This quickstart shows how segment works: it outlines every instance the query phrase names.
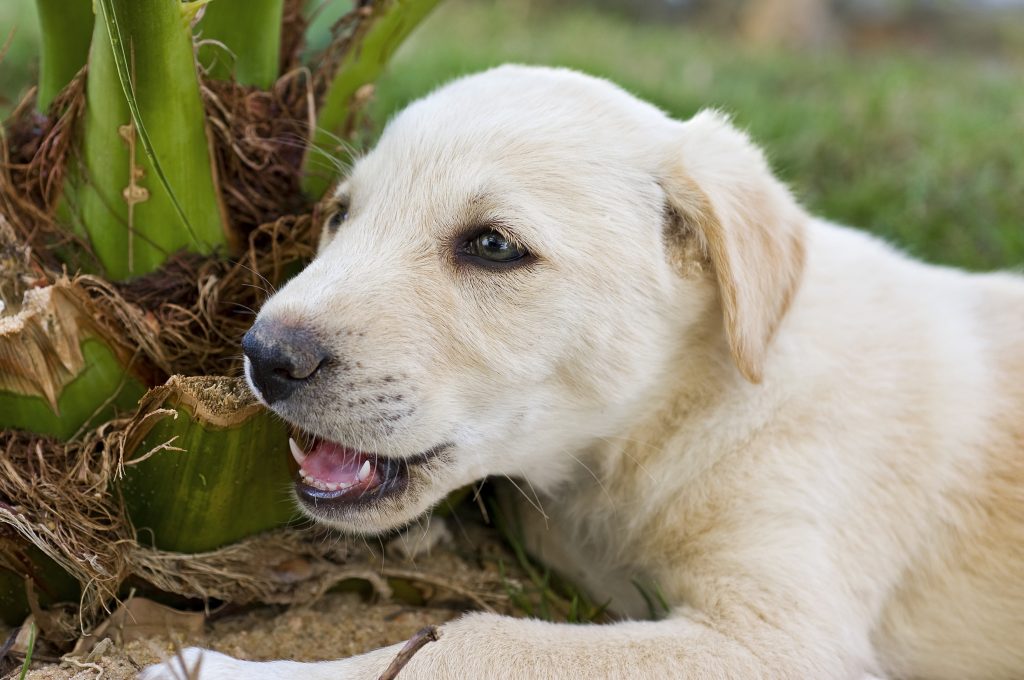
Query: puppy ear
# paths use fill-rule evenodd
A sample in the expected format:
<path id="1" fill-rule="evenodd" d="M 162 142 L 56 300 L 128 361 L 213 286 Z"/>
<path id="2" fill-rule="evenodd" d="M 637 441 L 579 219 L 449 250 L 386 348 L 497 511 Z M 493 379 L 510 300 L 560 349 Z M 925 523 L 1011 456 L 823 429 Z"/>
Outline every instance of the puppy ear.
<path id="1" fill-rule="evenodd" d="M 761 152 L 719 112 L 703 111 L 680 126 L 679 142 L 667 164 L 663 184 L 672 218 L 666 228 L 666 241 L 673 264 L 683 270 L 691 266 L 695 250 L 709 260 L 717 281 L 730 351 L 741 373 L 751 382 L 760 382 L 766 351 L 799 285 L 804 263 L 804 232 L 808 217 L 785 188 L 772 174 Z"/>

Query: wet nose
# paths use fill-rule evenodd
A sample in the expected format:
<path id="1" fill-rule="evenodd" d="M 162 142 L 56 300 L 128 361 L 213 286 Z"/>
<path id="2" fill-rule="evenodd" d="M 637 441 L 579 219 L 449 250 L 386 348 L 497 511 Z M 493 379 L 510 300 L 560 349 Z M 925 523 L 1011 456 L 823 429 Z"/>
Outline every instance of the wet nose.
<path id="1" fill-rule="evenodd" d="M 250 363 L 249 378 L 268 404 L 287 399 L 300 387 L 306 385 L 328 359 L 328 353 L 308 329 L 267 320 L 258 320 L 243 337 L 242 344 L 243 350 Z"/>

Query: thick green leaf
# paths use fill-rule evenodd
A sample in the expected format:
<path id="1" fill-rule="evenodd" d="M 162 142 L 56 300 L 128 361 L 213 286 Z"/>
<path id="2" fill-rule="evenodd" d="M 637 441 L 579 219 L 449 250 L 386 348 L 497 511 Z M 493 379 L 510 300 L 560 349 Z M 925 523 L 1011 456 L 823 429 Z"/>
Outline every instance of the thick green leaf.
<path id="1" fill-rule="evenodd" d="M 240 84 L 269 89 L 278 76 L 281 38 L 281 24 L 284 0 L 213 0 L 206 6 L 204 15 L 197 27 L 202 43 L 199 52 L 199 60 L 210 77 L 221 80 L 233 78 Z"/>
<path id="2" fill-rule="evenodd" d="M 0 429 L 22 429 L 63 439 L 69 438 L 84 425 L 102 423 L 118 412 L 130 412 L 145 392 L 144 385 L 128 372 L 115 353 L 97 339 L 87 339 L 80 345 L 84 363 L 82 371 L 64 387 L 58 398 L 56 412 L 43 396 L 30 396 L 0 390 Z"/>
<path id="3" fill-rule="evenodd" d="M 40 27 L 40 65 L 37 107 L 44 113 L 55 97 L 71 80 L 86 63 L 92 34 L 93 21 L 92 0 L 35 0 Z"/>
<path id="4" fill-rule="evenodd" d="M 0 429 L 18 429 L 67 439 L 89 422 L 96 426 L 120 411 L 130 413 L 145 390 L 139 379 L 131 372 L 132 350 L 94 318 L 98 313 L 88 294 L 78 283 L 61 278 L 54 285 L 26 290 L 18 308 L 0 316 Z"/>
<path id="5" fill-rule="evenodd" d="M 241 380 L 226 378 L 184 378 L 175 376 L 166 385 L 150 392 L 140 407 L 141 413 L 161 406 L 174 412 L 158 420 L 133 449 L 132 458 L 137 459 L 167 443 L 170 448 L 158 451 L 138 464 L 129 462 L 121 488 L 130 517 L 143 543 L 174 552 L 202 552 L 228 544 L 247 536 L 286 524 L 297 516 L 290 494 L 292 479 L 285 424 L 254 402 Z"/>

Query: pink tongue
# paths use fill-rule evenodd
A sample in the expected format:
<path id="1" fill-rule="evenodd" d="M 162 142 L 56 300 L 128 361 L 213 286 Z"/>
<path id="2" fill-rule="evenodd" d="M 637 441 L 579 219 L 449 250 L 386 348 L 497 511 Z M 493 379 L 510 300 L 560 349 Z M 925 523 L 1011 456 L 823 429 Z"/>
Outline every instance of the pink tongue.
<path id="1" fill-rule="evenodd" d="M 358 482 L 358 474 L 365 461 L 370 458 L 367 454 L 344 447 L 335 443 L 324 441 L 319 441 L 307 452 L 306 457 L 301 466 L 302 470 L 309 476 L 324 482 L 337 484 L 342 483 L 351 485 Z"/>

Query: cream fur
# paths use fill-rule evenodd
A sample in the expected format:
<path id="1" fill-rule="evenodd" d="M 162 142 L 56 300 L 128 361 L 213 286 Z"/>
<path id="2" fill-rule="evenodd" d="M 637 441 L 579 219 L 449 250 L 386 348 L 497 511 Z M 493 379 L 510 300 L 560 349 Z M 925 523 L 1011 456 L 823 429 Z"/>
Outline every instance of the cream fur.
<path id="1" fill-rule="evenodd" d="M 564 70 L 507 66 L 456 81 L 408 108 L 389 125 L 376 150 L 358 162 L 342 191 L 351 193 L 351 215 L 335 236 L 326 235 L 318 258 L 273 298 L 260 313 L 322 328 L 358 367 L 320 401 L 279 407 L 281 415 L 316 432 L 384 455 L 411 455 L 445 440 L 455 442 L 453 455 L 424 472 L 403 501 L 373 515 L 317 517 L 348 531 L 380 531 L 409 522 L 452 489 L 488 475 L 517 477 L 547 516 L 520 502 L 532 550 L 631 617 L 646 614 L 631 580 L 657 585 L 673 608 L 663 620 L 576 627 L 473 613 L 443 627 L 440 640 L 423 648 L 402 674 L 406 678 L 1024 678 L 1024 278 L 1010 274 L 972 274 L 916 262 L 869 235 L 810 217 L 773 176 L 759 151 L 719 113 L 705 112 L 679 123 L 607 82 Z M 393 647 L 354 658 L 317 664 L 245 662 L 206 652 L 201 678 L 375 678 L 398 649 Z M 484 220 L 500 220 L 539 257 L 532 267 L 497 274 L 458 266 L 449 254 L 454 237 Z M 350 400 L 383 374 L 393 374 L 411 408 L 392 429 L 373 425 L 374 408 Z M 171 664 L 146 670 L 146 680 L 173 677 Z"/>

